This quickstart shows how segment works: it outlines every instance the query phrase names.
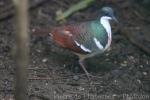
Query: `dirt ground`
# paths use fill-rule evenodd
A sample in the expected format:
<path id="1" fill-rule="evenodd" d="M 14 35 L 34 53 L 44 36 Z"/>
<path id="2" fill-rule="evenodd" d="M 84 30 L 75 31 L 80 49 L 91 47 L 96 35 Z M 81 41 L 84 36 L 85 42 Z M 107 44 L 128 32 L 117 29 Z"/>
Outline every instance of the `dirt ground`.
<path id="1" fill-rule="evenodd" d="M 78 63 L 78 57 L 73 54 L 69 51 L 59 47 L 48 37 L 44 38 L 31 35 L 30 48 L 30 63 L 28 69 L 29 77 L 29 92 L 30 100 L 150 100 L 150 56 L 146 53 L 141 50 L 130 42 L 121 31 L 116 31 L 114 28 L 113 33 L 113 39 L 112 44 L 109 50 L 102 54 L 86 60 L 87 70 L 96 77 L 92 77 L 92 84 L 89 84 L 85 74 L 80 67 Z M 78 0 L 72 0 L 70 3 L 70 0 L 50 0 L 46 3 L 45 3 L 30 11 L 30 25 L 31 29 L 37 26 L 46 27 L 50 27 L 56 25 L 63 25 L 69 23 L 73 23 L 80 22 L 97 18 L 99 11 L 102 6 L 107 5 L 112 6 L 117 12 L 118 22 L 130 27 L 136 25 L 143 28 L 146 23 L 135 18 L 130 11 L 131 9 L 126 7 L 125 3 L 120 0 L 119 4 L 115 2 L 109 2 L 103 1 L 103 3 L 98 0 L 92 5 L 88 8 L 84 10 L 75 13 L 64 21 L 62 22 L 58 22 L 53 19 L 55 19 L 56 11 L 61 10 L 65 10 L 74 4 L 78 2 Z M 13 59 L 14 49 L 14 36 L 15 32 L 13 28 L 15 24 L 14 18 L 13 17 L 6 20 L 0 22 L 0 100 L 11 100 L 14 96 L 14 88 L 15 64 Z M 9 0 L 0 0 L 0 9 L 9 4 L 10 4 Z M 111 23 L 115 26 L 117 24 Z M 143 18 L 148 18 L 148 16 Z M 125 7 L 121 6 L 124 5 Z"/>

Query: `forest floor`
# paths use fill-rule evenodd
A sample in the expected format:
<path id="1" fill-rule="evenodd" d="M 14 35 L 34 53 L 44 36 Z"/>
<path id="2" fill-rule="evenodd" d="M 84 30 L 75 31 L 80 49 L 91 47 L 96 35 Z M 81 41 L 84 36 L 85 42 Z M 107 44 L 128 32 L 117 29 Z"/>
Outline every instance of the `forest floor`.
<path id="1" fill-rule="evenodd" d="M 29 95 L 31 100 L 150 100 L 150 58 L 149 54 L 145 52 L 137 46 L 135 46 L 125 34 L 127 33 L 119 29 L 114 29 L 120 25 L 112 23 L 115 27 L 113 27 L 113 37 L 112 44 L 109 50 L 102 54 L 86 60 L 87 70 L 96 77 L 92 77 L 92 84 L 89 83 L 87 78 L 85 74 L 80 67 L 78 63 L 78 57 L 69 51 L 58 46 L 48 37 L 44 38 L 31 35 L 30 48 L 30 63 L 28 68 L 29 88 L 28 87 Z M 137 39 L 141 39 L 143 38 L 149 42 L 140 42 L 137 44 L 142 44 L 143 46 L 150 47 L 150 38 L 148 34 L 150 30 L 148 27 L 150 26 L 149 22 L 144 19 L 150 18 L 143 12 L 137 12 L 139 11 L 136 7 L 130 5 L 129 0 L 117 2 L 111 2 L 101 1 L 97 0 L 93 5 L 84 10 L 79 11 L 75 13 L 64 21 L 62 22 L 58 22 L 53 19 L 55 19 L 56 11 L 61 10 L 65 10 L 79 1 L 79 0 L 61 0 L 62 1 L 54 0 L 50 0 L 46 3 L 44 3 L 36 8 L 30 11 L 30 25 L 31 29 L 38 26 L 43 27 L 49 27 L 57 25 L 64 25 L 64 24 L 81 22 L 97 18 L 99 11 L 101 7 L 107 5 L 112 6 L 116 10 L 118 19 L 120 24 L 125 25 L 122 27 L 130 27 L 132 32 L 138 34 L 139 38 Z M 0 22 L 0 100 L 11 100 L 14 96 L 14 88 L 15 64 L 13 59 L 15 41 L 14 43 L 14 36 L 15 32 L 13 28 L 15 24 L 14 17 L 12 17 Z M 9 0 L 0 0 L 0 9 L 4 9 L 10 4 Z M 144 30 L 145 34 L 138 30 Z M 135 36 L 136 39 L 136 35 L 131 35 Z"/>

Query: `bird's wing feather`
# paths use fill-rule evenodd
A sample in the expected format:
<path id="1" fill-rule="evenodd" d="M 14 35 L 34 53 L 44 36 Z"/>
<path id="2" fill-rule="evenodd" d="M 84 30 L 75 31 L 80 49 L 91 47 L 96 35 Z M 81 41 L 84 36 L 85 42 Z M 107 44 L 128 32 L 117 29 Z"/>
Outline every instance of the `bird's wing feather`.
<path id="1" fill-rule="evenodd" d="M 78 43 L 83 45 L 90 50 L 92 51 L 90 52 L 95 52 L 99 51 L 99 52 L 104 49 L 108 41 L 108 35 L 105 29 L 100 22 L 101 21 L 96 20 L 94 21 L 90 21 L 85 23 L 81 23 L 78 27 L 79 32 L 77 32 L 81 34 L 78 35 L 77 34 L 75 39 Z"/>
<path id="2" fill-rule="evenodd" d="M 74 38 L 78 37 L 76 36 L 80 34 L 78 29 L 77 26 L 79 25 L 75 24 L 77 25 L 69 25 L 61 27 L 55 27 L 52 31 L 51 33 L 53 37 L 53 40 L 58 44 L 63 47 L 71 50 L 77 53 L 85 54 L 90 53 L 86 51 L 81 48 L 80 45 L 75 44 L 78 43 L 74 40 L 77 40 Z"/>
<path id="3" fill-rule="evenodd" d="M 53 29 L 51 33 L 52 33 L 54 40 L 57 43 L 61 46 L 63 47 L 71 50 L 78 53 L 83 53 L 85 54 L 94 52 L 99 50 L 100 51 L 98 48 L 98 43 L 102 43 L 100 45 L 104 46 L 107 40 L 106 40 L 107 35 L 105 30 L 101 25 L 101 24 L 96 21 L 88 21 L 90 22 L 85 22 L 78 24 L 74 24 L 61 27 L 57 27 Z M 97 39 L 97 45 L 96 43 L 96 41 L 94 41 L 94 37 L 95 38 Z"/>

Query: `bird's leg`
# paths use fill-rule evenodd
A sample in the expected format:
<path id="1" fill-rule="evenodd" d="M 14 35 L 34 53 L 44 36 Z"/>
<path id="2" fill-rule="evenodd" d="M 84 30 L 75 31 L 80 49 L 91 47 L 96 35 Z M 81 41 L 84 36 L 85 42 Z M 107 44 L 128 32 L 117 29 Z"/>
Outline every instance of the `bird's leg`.
<path id="1" fill-rule="evenodd" d="M 79 59 L 79 63 L 82 68 L 87 76 L 90 81 L 90 77 L 88 76 L 90 76 L 84 65 L 84 59 Z"/>

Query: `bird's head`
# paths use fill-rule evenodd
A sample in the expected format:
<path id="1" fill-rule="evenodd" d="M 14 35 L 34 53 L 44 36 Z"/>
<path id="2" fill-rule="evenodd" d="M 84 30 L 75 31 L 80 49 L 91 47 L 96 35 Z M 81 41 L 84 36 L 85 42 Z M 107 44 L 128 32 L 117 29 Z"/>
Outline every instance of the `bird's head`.
<path id="1" fill-rule="evenodd" d="M 114 10 L 110 7 L 103 7 L 101 10 L 101 16 L 106 18 L 108 20 L 113 20 L 117 22 L 118 22 L 118 21 L 115 16 L 114 14 Z"/>

